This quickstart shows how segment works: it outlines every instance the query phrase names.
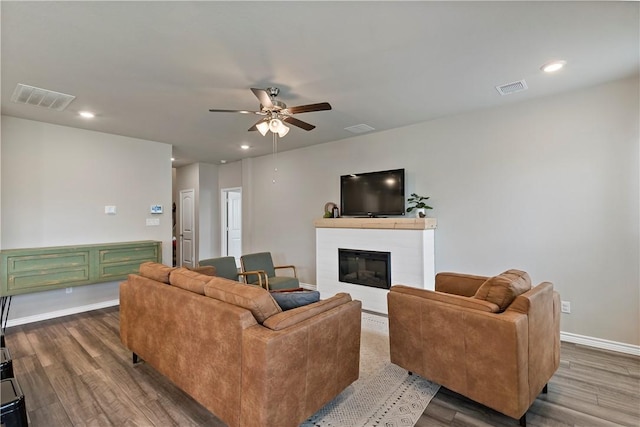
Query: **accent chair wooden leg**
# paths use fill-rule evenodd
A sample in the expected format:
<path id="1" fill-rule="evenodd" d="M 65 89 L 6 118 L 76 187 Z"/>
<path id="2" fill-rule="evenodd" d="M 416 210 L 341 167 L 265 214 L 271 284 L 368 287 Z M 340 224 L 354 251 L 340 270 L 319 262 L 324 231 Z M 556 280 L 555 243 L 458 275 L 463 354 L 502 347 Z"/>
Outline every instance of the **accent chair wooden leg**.
<path id="1" fill-rule="evenodd" d="M 519 425 L 522 427 L 526 427 L 527 422 L 526 421 L 526 413 L 520 418 L 519 423 Z"/>

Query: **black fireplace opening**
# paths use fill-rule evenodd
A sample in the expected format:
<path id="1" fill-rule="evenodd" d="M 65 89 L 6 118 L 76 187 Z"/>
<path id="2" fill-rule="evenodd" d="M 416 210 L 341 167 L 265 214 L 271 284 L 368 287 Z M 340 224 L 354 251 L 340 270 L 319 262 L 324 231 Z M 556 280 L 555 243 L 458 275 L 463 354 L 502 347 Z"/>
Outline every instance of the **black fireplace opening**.
<path id="1" fill-rule="evenodd" d="M 349 283 L 385 289 L 389 289 L 391 285 L 391 277 L 390 252 L 369 251 L 363 250 L 338 248 L 339 262 L 339 281 Z"/>

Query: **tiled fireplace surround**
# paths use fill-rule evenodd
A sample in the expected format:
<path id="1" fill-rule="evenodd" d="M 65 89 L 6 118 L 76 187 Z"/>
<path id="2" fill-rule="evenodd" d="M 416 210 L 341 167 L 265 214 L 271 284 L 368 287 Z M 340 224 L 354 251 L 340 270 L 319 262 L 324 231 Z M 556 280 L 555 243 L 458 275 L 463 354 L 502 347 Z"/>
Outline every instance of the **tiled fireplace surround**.
<path id="1" fill-rule="evenodd" d="M 434 235 L 437 222 L 434 218 L 331 218 L 315 220 L 316 234 L 316 286 L 323 299 L 339 292 L 347 292 L 355 299 L 362 300 L 363 309 L 387 314 L 386 296 L 389 290 L 341 282 L 338 279 L 338 248 L 359 250 L 391 252 L 391 284 L 399 284 L 433 290 L 435 274 L 434 249 Z"/>

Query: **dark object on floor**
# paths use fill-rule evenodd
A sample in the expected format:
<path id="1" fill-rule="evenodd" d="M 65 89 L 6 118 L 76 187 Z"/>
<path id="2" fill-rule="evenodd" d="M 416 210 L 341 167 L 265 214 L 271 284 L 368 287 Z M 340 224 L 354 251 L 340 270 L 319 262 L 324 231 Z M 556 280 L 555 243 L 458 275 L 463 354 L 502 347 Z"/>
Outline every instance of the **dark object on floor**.
<path id="1" fill-rule="evenodd" d="M 0 369 L 1 377 L 0 379 L 5 380 L 3 379 L 14 377 L 13 362 L 8 348 L 4 347 L 0 347 Z"/>
<path id="2" fill-rule="evenodd" d="M 0 407 L 0 422 L 3 427 L 27 427 L 28 425 L 24 396 L 15 378 L 8 378 L 1 381 L 0 390 L 0 398 L 1 402 Z"/>

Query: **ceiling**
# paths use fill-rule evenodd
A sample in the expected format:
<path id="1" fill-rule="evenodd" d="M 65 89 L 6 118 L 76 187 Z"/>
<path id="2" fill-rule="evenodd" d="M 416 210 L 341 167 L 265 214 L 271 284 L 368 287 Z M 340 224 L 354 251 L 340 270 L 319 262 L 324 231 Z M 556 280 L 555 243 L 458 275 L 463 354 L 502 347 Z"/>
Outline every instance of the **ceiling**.
<path id="1" fill-rule="evenodd" d="M 306 2 L 179 2 L 54 2 L 1 1 L 1 114 L 172 144 L 177 167 L 195 161 L 215 163 L 268 154 L 272 149 L 271 137 L 247 131 L 260 116 L 209 112 L 209 108 L 259 110 L 259 102 L 249 88 L 280 87 L 279 99 L 291 106 L 327 101 L 334 109 L 294 116 L 318 127 L 309 132 L 294 127 L 278 144 L 281 151 L 352 137 L 345 127 L 366 123 L 377 132 L 472 110 L 513 103 L 590 86 L 639 73 L 639 2 L 600 2 L 397 2 Z M 14 103 L 9 100 L 18 82 L 77 96 L 64 111 Z M 494 87 L 524 79 L 529 89 L 502 97 Z M 567 60 L 566 68 L 554 74 L 544 74 L 539 67 L 553 59 Z M 79 110 L 92 110 L 97 116 L 90 120 L 78 117 Z"/>

